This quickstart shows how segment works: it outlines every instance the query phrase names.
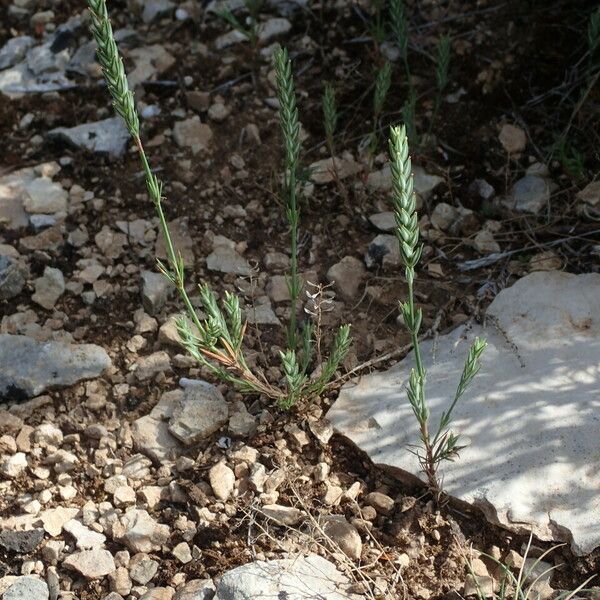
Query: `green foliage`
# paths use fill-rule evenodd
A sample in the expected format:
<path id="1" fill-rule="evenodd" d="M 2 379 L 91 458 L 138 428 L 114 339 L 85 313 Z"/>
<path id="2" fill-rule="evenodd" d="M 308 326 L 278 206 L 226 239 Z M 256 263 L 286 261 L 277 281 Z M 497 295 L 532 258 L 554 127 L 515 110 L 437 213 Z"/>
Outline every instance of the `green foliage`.
<path id="1" fill-rule="evenodd" d="M 385 102 L 391 85 L 392 67 L 390 61 L 385 61 L 381 68 L 377 71 L 373 99 L 373 127 L 370 139 L 369 148 L 371 156 L 375 153 L 378 137 L 377 132 L 379 120 L 384 108 Z"/>
<path id="2" fill-rule="evenodd" d="M 451 51 L 451 43 L 450 38 L 446 35 L 444 35 L 438 40 L 436 67 L 436 80 L 438 92 L 441 93 L 446 87 L 448 83 L 448 76 Z"/>
<path id="3" fill-rule="evenodd" d="M 259 23 L 258 19 L 262 4 L 262 0 L 244 0 L 244 5 L 248 13 L 248 24 L 244 25 L 229 9 L 219 10 L 216 14 L 225 21 L 235 30 L 239 32 L 254 46 L 258 45 Z"/>
<path id="4" fill-rule="evenodd" d="M 298 272 L 298 251 L 297 247 L 299 218 L 300 211 L 297 200 L 297 184 L 300 150 L 300 127 L 292 72 L 291 61 L 285 48 L 279 47 L 275 52 L 274 56 L 280 124 L 284 141 L 285 155 L 285 167 L 284 176 L 286 215 L 290 228 L 291 241 L 290 246 L 290 272 L 287 279 L 288 287 L 291 299 L 291 315 L 288 330 L 288 347 L 295 350 L 297 343 L 297 310 L 298 300 L 302 286 Z"/>
<path id="5" fill-rule="evenodd" d="M 390 0 L 389 12 L 391 29 L 393 34 L 396 45 L 400 53 L 400 56 L 403 61 L 407 61 L 408 35 L 408 26 L 405 11 L 404 0 Z"/>
<path id="6" fill-rule="evenodd" d="M 326 82 L 322 99 L 322 105 L 326 138 L 329 149 L 332 156 L 334 155 L 334 137 L 337 125 L 338 119 L 337 105 L 334 88 L 328 83 Z"/>
<path id="7" fill-rule="evenodd" d="M 600 5 L 591 15 L 588 24 L 587 36 L 588 44 L 588 48 L 591 59 L 596 51 L 600 42 Z"/>
<path id="8" fill-rule="evenodd" d="M 377 120 L 382 113 L 389 89 L 391 84 L 392 66 L 390 62 L 386 61 L 378 71 L 376 76 L 375 87 L 373 102 L 373 107 L 374 119 Z"/>
<path id="9" fill-rule="evenodd" d="M 430 432 L 430 410 L 426 401 L 425 389 L 426 371 L 422 360 L 419 342 L 419 336 L 422 320 L 422 310 L 415 305 L 414 294 L 415 269 L 422 255 L 422 247 L 419 243 L 419 230 L 411 163 L 405 126 L 391 127 L 389 146 L 393 187 L 392 199 L 401 261 L 405 269 L 405 276 L 408 286 L 408 299 L 399 305 L 400 311 L 403 321 L 411 336 L 416 366 L 410 372 L 407 390 L 408 399 L 420 429 L 421 449 L 416 452 L 431 491 L 439 498 L 441 491 L 440 483 L 437 476 L 437 471 L 441 461 L 454 459 L 461 448 L 458 444 L 459 436 L 448 430 L 452 420 L 452 415 L 456 405 L 480 369 L 480 358 L 486 345 L 485 341 L 476 338 L 470 349 L 455 396 L 448 409 L 443 412 L 436 433 L 432 436 Z"/>
<path id="10" fill-rule="evenodd" d="M 583 154 L 575 148 L 564 137 L 560 137 L 556 142 L 552 150 L 552 154 L 560 163 L 565 173 L 578 182 L 582 181 L 585 177 L 585 158 Z"/>
<path id="11" fill-rule="evenodd" d="M 206 316 L 205 320 L 200 319 L 188 295 L 185 284 L 183 259 L 175 250 L 162 208 L 162 184 L 152 172 L 140 136 L 139 121 L 134 102 L 114 38 L 106 7 L 106 0 L 88 0 L 91 17 L 91 30 L 98 46 L 98 56 L 116 112 L 123 118 L 137 148 L 146 178 L 147 189 L 159 218 L 161 232 L 166 243 L 167 262 L 158 262 L 159 270 L 175 285 L 186 308 L 187 318 L 183 315 L 177 319 L 177 328 L 182 344 L 192 356 L 218 378 L 236 387 L 243 392 L 261 394 L 275 401 L 283 408 L 288 408 L 300 399 L 307 400 L 324 391 L 346 354 L 350 345 L 349 326 L 342 326 L 334 341 L 330 357 L 321 366 L 320 374 L 311 378 L 307 374 L 311 359 L 311 339 L 315 329 L 310 325 L 304 328 L 300 364 L 296 357 L 295 346 L 290 346 L 281 358 L 287 384 L 285 389 L 270 384 L 261 373 L 255 374 L 250 368 L 244 355 L 243 344 L 246 326 L 238 297 L 227 291 L 221 303 L 207 284 L 199 287 L 201 304 Z M 288 200 L 286 213 L 292 230 L 292 272 L 289 279 L 290 291 L 296 301 L 300 292 L 296 255 L 298 216 L 296 201 L 296 186 L 300 149 L 299 134 L 300 130 L 289 57 L 283 49 L 276 53 L 280 114 L 286 149 L 286 163 L 285 178 Z M 296 333 L 295 318 L 292 331 Z"/>

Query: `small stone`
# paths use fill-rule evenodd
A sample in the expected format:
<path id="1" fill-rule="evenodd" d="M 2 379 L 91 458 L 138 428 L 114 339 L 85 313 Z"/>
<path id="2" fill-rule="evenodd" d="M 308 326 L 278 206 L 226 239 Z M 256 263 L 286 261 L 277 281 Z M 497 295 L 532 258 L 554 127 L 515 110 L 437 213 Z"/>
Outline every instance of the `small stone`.
<path id="1" fill-rule="evenodd" d="M 213 600 L 216 588 L 211 579 L 194 579 L 184 584 L 182 588 L 177 591 L 173 599 L 174 600 Z"/>
<path id="2" fill-rule="evenodd" d="M 81 380 L 99 376 L 112 362 L 102 347 L 91 344 L 72 345 L 59 342 L 40 342 L 30 337 L 20 335 L 0 334 L 0 364 L 3 368 L 0 372 L 0 398 L 9 392 L 21 391 L 28 397 L 35 397 L 43 393 L 46 389 L 73 384 Z"/>
<path id="3" fill-rule="evenodd" d="M 49 213 L 66 212 L 68 193 L 59 184 L 54 182 L 48 177 L 38 177 L 25 186 L 26 196 L 23 205 L 25 209 L 28 213 Z"/>
<path id="4" fill-rule="evenodd" d="M 327 519 L 323 525 L 323 533 L 330 539 L 334 546 L 334 552 L 338 548 L 352 560 L 359 560 L 362 553 L 362 541 L 358 532 L 354 526 L 347 522 L 344 517 L 332 517 Z"/>
<path id="5" fill-rule="evenodd" d="M 499 134 L 499 140 L 507 154 L 514 154 L 522 151 L 525 149 L 527 141 L 525 132 L 519 127 L 509 124 L 504 124 Z"/>
<path id="6" fill-rule="evenodd" d="M 129 573 L 132 580 L 141 585 L 145 585 L 151 581 L 157 573 L 159 565 L 158 561 L 152 559 L 147 553 L 138 553 L 131 558 L 129 565 Z"/>
<path id="7" fill-rule="evenodd" d="M 206 382 L 198 382 L 198 384 L 188 387 L 184 392 L 183 396 L 176 400 L 169 424 L 169 432 L 186 445 L 192 445 L 204 440 L 220 429 L 228 420 L 228 405 L 221 393 L 216 387 Z"/>
<path id="8" fill-rule="evenodd" d="M 49 509 L 40 513 L 39 517 L 42 522 L 44 530 L 52 537 L 58 537 L 62 532 L 65 524 L 72 519 L 76 517 L 79 512 L 78 508 L 59 507 Z"/>
<path id="9" fill-rule="evenodd" d="M 181 256 L 186 267 L 193 267 L 195 260 L 193 249 L 195 244 L 190 234 L 188 219 L 185 217 L 172 220 L 167 224 L 171 235 L 172 242 L 177 251 Z M 156 240 L 155 249 L 156 258 L 163 260 L 167 260 L 167 254 L 165 245 L 164 236 L 160 235 Z"/>
<path id="10" fill-rule="evenodd" d="M 563 261 L 556 253 L 551 250 L 538 253 L 530 258 L 529 265 L 530 271 L 549 271 L 560 270 L 562 267 Z"/>
<path id="11" fill-rule="evenodd" d="M 84 149 L 94 153 L 107 154 L 112 157 L 120 157 L 125 153 L 129 139 L 129 133 L 121 117 L 112 117 L 101 121 L 79 125 L 71 128 L 58 128 L 51 130 L 48 134 L 48 138 L 60 139 L 77 148 Z"/>
<path id="12" fill-rule="evenodd" d="M 257 432 L 257 424 L 256 419 L 246 410 L 245 405 L 241 404 L 238 408 L 229 418 L 228 429 L 229 434 L 235 437 L 251 437 Z"/>
<path id="13" fill-rule="evenodd" d="M 192 109 L 197 112 L 204 112 L 208 110 L 210 105 L 210 93 L 194 90 L 186 92 L 186 99 L 188 106 Z"/>
<path id="14" fill-rule="evenodd" d="M 191 551 L 189 545 L 185 542 L 181 542 L 175 546 L 172 550 L 172 554 L 183 564 L 187 564 L 192 560 L 192 556 Z"/>
<path id="15" fill-rule="evenodd" d="M 381 234 L 372 240 L 368 247 L 365 257 L 365 263 L 368 269 L 378 266 L 397 267 L 401 264 L 398 240 L 395 235 Z"/>
<path id="16" fill-rule="evenodd" d="M 182 448 L 181 443 L 174 437 L 170 434 L 168 422 L 156 419 L 149 415 L 145 415 L 134 422 L 132 426 L 132 436 L 134 445 L 137 450 L 147 455 L 153 460 L 158 463 L 170 460 L 174 460 Z"/>
<path id="17" fill-rule="evenodd" d="M 322 159 L 311 164 L 309 168 L 311 172 L 311 181 L 319 185 L 330 183 L 335 181 L 336 173 L 338 178 L 342 180 L 355 175 L 362 171 L 362 165 L 351 159 L 341 158 L 333 158 Z"/>
<path id="18" fill-rule="evenodd" d="M 159 351 L 150 355 L 139 358 L 135 365 L 135 372 L 136 378 L 140 381 L 144 381 L 153 377 L 158 373 L 171 371 L 171 362 L 169 354 L 164 351 Z"/>
<path id="19" fill-rule="evenodd" d="M 229 498 L 233 490 L 235 482 L 235 473 L 223 462 L 219 462 L 210 469 L 209 474 L 209 481 L 216 498 L 224 502 Z"/>
<path id="20" fill-rule="evenodd" d="M 64 524 L 63 529 L 68 533 L 75 538 L 77 547 L 82 550 L 85 550 L 103 546 L 106 538 L 103 534 L 93 531 L 75 519 L 72 519 Z"/>
<path id="21" fill-rule="evenodd" d="M 193 117 L 183 121 L 178 121 L 173 128 L 173 136 L 176 143 L 181 147 L 191 147 L 193 155 L 210 148 L 213 135 L 212 131 L 209 125 L 200 122 L 199 117 Z"/>
<path id="22" fill-rule="evenodd" d="M 142 3 L 143 6 L 142 19 L 146 24 L 152 23 L 156 19 L 168 16 L 172 14 L 175 8 L 175 4 L 169 0 L 144 0 Z"/>
<path id="23" fill-rule="evenodd" d="M 9 300 L 19 295 L 23 289 L 28 275 L 28 270 L 23 264 L 13 257 L 0 255 L 0 300 Z"/>
<path id="24" fill-rule="evenodd" d="M 286 254 L 279 252 L 269 252 L 264 255 L 263 262 L 266 269 L 270 271 L 277 272 L 283 271 L 288 269 L 290 261 L 288 256 Z"/>
<path id="25" fill-rule="evenodd" d="M 285 600 L 305 600 L 319 598 L 323 600 L 357 600 L 365 597 L 346 593 L 350 583 L 349 579 L 336 569 L 335 564 L 315 554 L 304 556 L 294 556 L 288 559 L 250 562 L 225 573 L 218 583 L 215 598 L 225 600 L 250 600 Z"/>
<path id="26" fill-rule="evenodd" d="M 495 192 L 494 188 L 484 179 L 476 179 L 470 184 L 468 189 L 469 193 L 476 198 L 480 198 L 484 200 L 489 200 L 494 196 Z"/>
<path id="27" fill-rule="evenodd" d="M 498 253 L 502 250 L 498 242 L 495 241 L 494 236 L 492 232 L 485 229 L 478 232 L 473 240 L 473 244 L 476 250 L 482 254 Z"/>
<path id="28" fill-rule="evenodd" d="M 16 577 L 14 582 L 6 588 L 2 596 L 3 600 L 48 600 L 49 596 L 49 592 L 48 585 L 43 581 L 35 577 L 29 576 Z"/>
<path id="29" fill-rule="evenodd" d="M 125 486 L 120 486 L 114 491 L 113 495 L 113 499 L 115 506 L 119 507 L 128 506 L 136 503 L 136 493 L 134 489 L 127 485 L 123 485 Z"/>
<path id="30" fill-rule="evenodd" d="M 392 211 L 387 211 L 379 213 L 369 216 L 369 221 L 379 230 L 383 232 L 389 233 L 394 231 L 396 227 L 395 213 Z"/>
<path id="31" fill-rule="evenodd" d="M 213 252 L 206 258 L 206 265 L 209 270 L 216 271 L 244 276 L 249 276 L 252 272 L 250 266 L 246 260 L 236 251 L 234 242 L 222 236 L 216 236 L 213 245 Z"/>
<path id="32" fill-rule="evenodd" d="M 291 30 L 292 26 L 289 20 L 284 18 L 270 18 L 258 26 L 258 36 L 261 43 L 265 44 L 277 37 L 287 33 Z"/>
<path id="33" fill-rule="evenodd" d="M 162 310 L 174 288 L 172 284 L 163 274 L 150 271 L 143 271 L 141 275 L 142 281 L 142 301 L 144 309 L 151 315 L 156 315 Z"/>
<path id="34" fill-rule="evenodd" d="M 162 545 L 166 543 L 170 534 L 170 528 L 166 525 L 160 524 L 153 519 L 146 510 L 132 508 L 125 513 L 119 522 L 113 526 L 113 537 L 123 542 L 134 552 L 143 552 L 147 553 L 160 550 Z"/>
<path id="35" fill-rule="evenodd" d="M 371 492 L 365 496 L 364 500 L 367 505 L 373 507 L 379 513 L 385 515 L 389 515 L 393 512 L 395 504 L 393 499 L 385 494 L 378 492 Z"/>
<path id="36" fill-rule="evenodd" d="M 26 455 L 22 452 L 17 452 L 17 453 L 4 459 L 0 466 L 0 474 L 8 478 L 15 478 L 24 473 L 28 466 Z"/>
<path id="37" fill-rule="evenodd" d="M 0 532 L 0 546 L 10 552 L 15 552 L 21 554 L 28 554 L 34 551 L 40 544 L 44 537 L 44 533 L 43 529 L 31 529 L 33 530 L 18 531 L 4 530 Z"/>
<path id="38" fill-rule="evenodd" d="M 42 277 L 36 279 L 34 283 L 35 287 L 35 292 L 32 296 L 32 300 L 44 308 L 48 310 L 52 309 L 65 290 L 65 281 L 62 272 L 58 269 L 46 266 Z"/>
<path id="39" fill-rule="evenodd" d="M 208 117 L 213 121 L 217 122 L 221 122 L 227 119 L 232 110 L 221 102 L 217 102 L 212 104 L 208 110 Z"/>
<path id="40" fill-rule="evenodd" d="M 303 512 L 298 508 L 275 504 L 262 506 L 262 512 L 264 515 L 278 524 L 284 526 L 296 526 L 303 518 Z"/>
<path id="41" fill-rule="evenodd" d="M 596 181 L 590 183 L 582 190 L 577 193 L 577 198 L 583 202 L 593 207 L 600 207 L 600 181 Z"/>
<path id="42" fill-rule="evenodd" d="M 362 262 L 353 256 L 345 256 L 342 260 L 331 267 L 327 273 L 327 279 L 333 284 L 335 289 L 344 300 L 355 300 L 366 277 L 366 270 Z"/>
<path id="43" fill-rule="evenodd" d="M 432 213 L 430 218 L 432 226 L 441 231 L 447 231 L 458 216 L 458 210 L 454 207 L 446 203 L 442 202 L 437 204 Z"/>
<path id="44" fill-rule="evenodd" d="M 99 579 L 114 571 L 116 567 L 114 561 L 112 554 L 107 550 L 98 547 L 90 550 L 85 550 L 69 555 L 62 563 L 64 567 L 75 570 L 88 579 Z"/>
<path id="45" fill-rule="evenodd" d="M 127 568 L 123 567 L 117 567 L 115 571 L 107 575 L 110 583 L 110 589 L 123 596 L 129 595 L 132 587 L 132 583 Z"/>
<path id="46" fill-rule="evenodd" d="M 9 39 L 0 50 L 0 70 L 3 70 L 13 66 L 25 59 L 28 50 L 36 43 L 34 38 L 29 36 L 18 36 Z"/>
<path id="47" fill-rule="evenodd" d="M 537 214 L 547 205 L 550 199 L 551 190 L 550 185 L 548 180 L 536 175 L 526 175 L 515 183 L 506 202 L 509 207 L 521 212 Z"/>

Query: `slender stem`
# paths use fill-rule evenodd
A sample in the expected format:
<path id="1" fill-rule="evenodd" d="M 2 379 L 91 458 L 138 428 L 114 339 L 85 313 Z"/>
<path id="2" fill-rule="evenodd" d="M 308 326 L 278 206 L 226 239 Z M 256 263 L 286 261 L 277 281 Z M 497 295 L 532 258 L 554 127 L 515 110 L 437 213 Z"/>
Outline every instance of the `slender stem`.
<path id="1" fill-rule="evenodd" d="M 298 235 L 298 219 L 296 181 L 296 175 L 295 168 L 291 168 L 289 175 L 289 205 L 291 234 L 290 249 L 291 254 L 290 261 L 290 277 L 292 285 L 290 286 L 291 306 L 291 311 L 288 336 L 288 346 L 293 349 L 296 348 L 297 338 L 297 310 L 298 298 L 300 290 L 298 275 L 297 241 Z"/>

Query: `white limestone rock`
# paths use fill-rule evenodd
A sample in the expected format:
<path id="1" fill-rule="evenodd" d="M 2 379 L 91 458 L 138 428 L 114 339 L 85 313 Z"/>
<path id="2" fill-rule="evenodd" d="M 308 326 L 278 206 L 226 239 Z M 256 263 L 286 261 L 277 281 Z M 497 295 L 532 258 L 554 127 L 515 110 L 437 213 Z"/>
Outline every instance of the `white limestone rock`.
<path id="1" fill-rule="evenodd" d="M 483 356 L 481 371 L 456 408 L 453 428 L 467 444 L 456 461 L 441 467 L 445 490 L 456 499 L 478 506 L 490 520 L 518 532 L 532 531 L 542 540 L 569 541 L 575 554 L 584 555 L 600 545 L 600 457 L 598 453 L 598 432 L 600 428 L 600 399 L 598 392 L 600 353 L 600 274 L 575 275 L 561 272 L 534 272 L 500 293 L 488 309 L 487 326 L 462 327 L 438 339 L 435 345 L 426 341 L 421 348 L 428 370 L 427 387 L 432 423 L 436 423 L 454 393 L 471 340 L 477 335 L 487 338 L 488 346 Z M 418 431 L 406 397 L 407 376 L 414 360 L 411 355 L 388 371 L 369 375 L 346 385 L 328 415 L 335 428 L 359 446 L 377 464 L 390 468 L 402 477 L 419 475 L 418 459 L 407 448 L 418 441 Z"/>
<path id="2" fill-rule="evenodd" d="M 214 600 L 243 600 L 251 598 L 255 600 L 270 600 L 276 598 L 289 598 L 295 600 L 313 600 L 317 597 L 321 600 L 358 600 L 359 596 L 346 591 L 351 583 L 347 577 L 338 571 L 333 563 L 315 554 L 304 557 L 267 561 L 255 561 L 226 572 L 219 582 Z"/>

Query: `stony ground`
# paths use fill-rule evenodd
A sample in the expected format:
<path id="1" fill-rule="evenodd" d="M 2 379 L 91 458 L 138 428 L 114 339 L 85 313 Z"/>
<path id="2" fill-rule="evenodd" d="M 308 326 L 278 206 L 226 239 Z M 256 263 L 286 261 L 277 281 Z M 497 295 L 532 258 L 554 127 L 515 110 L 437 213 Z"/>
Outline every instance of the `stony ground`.
<path id="1" fill-rule="evenodd" d="M 216 383 L 179 348 L 174 321 L 182 306 L 156 270 L 155 256 L 165 256 L 155 217 L 145 195 L 137 158 L 99 80 L 82 1 L 18 0 L 0 5 L 0 124 L 3 146 L 0 162 L 0 453 L 0 594 L 6 599 L 198 600 L 264 593 L 271 573 L 299 573 L 286 590 L 324 574 L 335 583 L 328 598 L 460 598 L 475 592 L 475 581 L 490 594 L 501 574 L 484 552 L 519 569 L 528 538 L 490 525 L 477 513 L 449 505 L 438 511 L 421 488 L 400 484 L 333 432 L 325 417 L 337 390 L 313 404 L 282 413 L 262 398 L 244 396 Z M 288 236 L 279 192 L 282 156 L 270 59 L 275 41 L 284 42 L 294 58 L 307 171 L 302 208 L 300 259 L 305 281 L 328 284 L 324 329 L 352 322 L 354 343 L 341 375 L 364 373 L 402 355 L 408 337 L 397 321 L 397 301 L 405 291 L 392 229 L 384 139 L 387 125 L 398 121 L 407 86 L 398 63 L 382 119 L 378 152 L 369 158 L 363 141 L 371 129 L 373 64 L 396 53 L 388 42 L 375 50 L 369 25 L 373 18 L 368 4 L 271 2 L 261 10 L 260 44 L 254 50 L 211 12 L 215 5 L 134 0 L 109 4 L 141 113 L 143 134 L 152 163 L 165 183 L 165 210 L 186 265 L 191 295 L 199 281 L 241 294 L 248 323 L 247 344 L 253 364 L 275 382 L 281 377 L 277 359 L 289 310 L 284 274 L 288 266 Z M 434 334 L 478 317 L 498 291 L 533 270 L 598 271 L 600 190 L 593 180 L 597 174 L 597 87 L 582 95 L 588 77 L 585 32 L 592 3 L 520 7 L 481 2 L 409 3 L 411 68 L 418 93 L 417 127 L 426 134 L 433 106 L 435 42 L 441 33 L 451 34 L 453 53 L 450 82 L 433 132 L 413 153 L 425 257 L 416 285 L 426 327 Z M 535 586 L 541 598 L 575 586 L 598 571 L 598 553 L 580 559 L 562 547 L 543 559 L 558 569 Z M 341 113 L 336 145 L 339 181 L 332 181 L 318 102 L 325 79 L 336 85 Z M 555 141 L 569 123 L 568 146 L 557 152 Z M 550 545 L 534 542 L 528 557 L 538 557 Z M 262 563 L 307 554 L 306 562 Z"/>

